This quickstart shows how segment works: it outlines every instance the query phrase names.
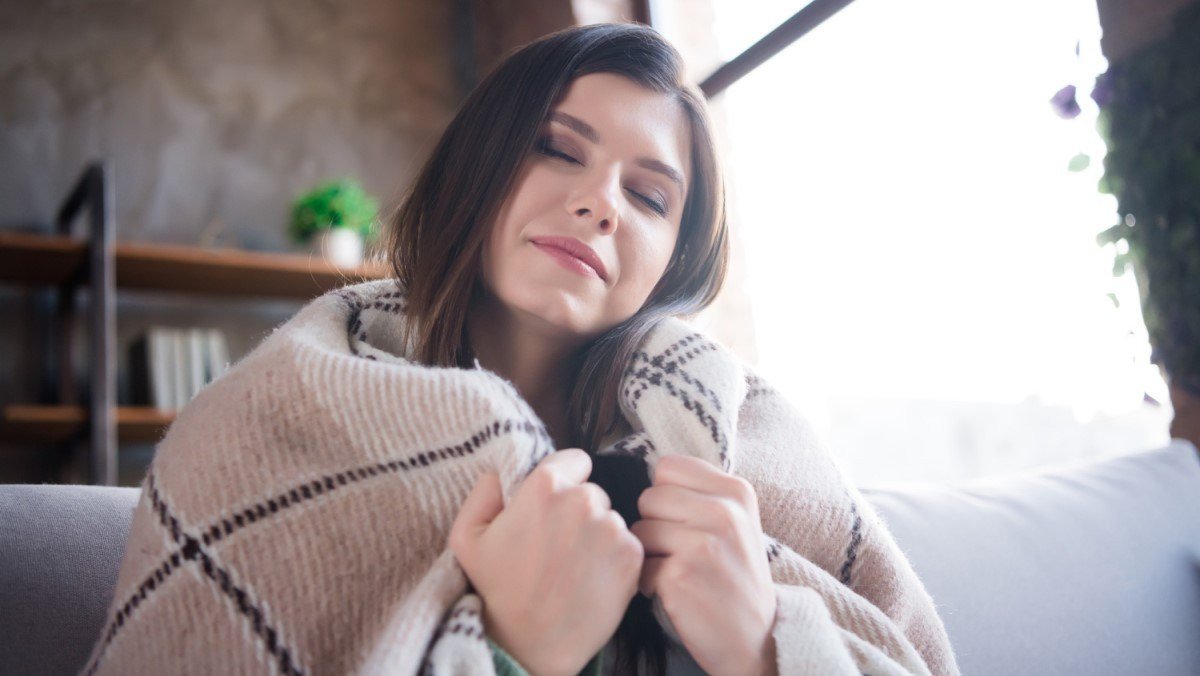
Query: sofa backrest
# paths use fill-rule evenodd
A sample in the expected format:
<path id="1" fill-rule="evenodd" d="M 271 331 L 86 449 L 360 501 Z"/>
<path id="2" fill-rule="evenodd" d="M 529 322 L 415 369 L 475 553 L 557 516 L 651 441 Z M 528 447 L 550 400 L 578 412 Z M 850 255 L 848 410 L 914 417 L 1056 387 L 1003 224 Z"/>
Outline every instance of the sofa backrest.
<path id="1" fill-rule="evenodd" d="M 864 490 L 890 527 L 938 607 L 964 674 L 1200 674 L 1200 461 L 1196 448 L 1186 441 L 1176 441 L 1166 448 L 1035 473 L 989 480 L 955 488 L 906 486 L 901 489 Z"/>
<path id="2" fill-rule="evenodd" d="M 937 603 L 964 674 L 1200 674 L 1200 464 L 1195 447 L 1177 441 L 1167 448 L 1066 468 L 955 487 L 905 485 L 864 489 Z M 74 674 L 83 666 L 104 625 L 138 489 L 45 485 L 0 485 L 0 674 Z"/>

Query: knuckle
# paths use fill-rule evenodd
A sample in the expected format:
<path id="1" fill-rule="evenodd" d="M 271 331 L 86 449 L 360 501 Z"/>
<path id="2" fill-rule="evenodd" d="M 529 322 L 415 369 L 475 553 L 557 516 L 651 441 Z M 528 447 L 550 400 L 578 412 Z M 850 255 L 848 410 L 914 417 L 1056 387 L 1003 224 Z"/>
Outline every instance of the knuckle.
<path id="1" fill-rule="evenodd" d="M 748 507 L 756 503 L 756 493 L 751 483 L 742 477 L 734 476 L 730 476 L 731 494 L 742 504 Z"/>
<path id="2" fill-rule="evenodd" d="M 611 499 L 607 492 L 601 487 L 594 483 L 589 482 L 582 485 L 582 487 L 588 494 L 592 502 L 602 510 L 609 510 L 611 506 Z"/>
<path id="3" fill-rule="evenodd" d="M 679 467 L 683 460 L 684 456 L 673 454 L 660 458 L 657 464 L 656 471 L 660 471 L 664 470 L 670 473 L 675 472 Z"/>
<path id="4" fill-rule="evenodd" d="M 629 531 L 624 520 L 619 513 L 612 509 L 608 509 L 601 517 L 599 525 L 603 534 L 609 537 L 614 541 L 621 541 Z"/>
<path id="5" fill-rule="evenodd" d="M 568 448 L 559 450 L 552 454 L 552 457 L 556 456 L 559 463 L 566 463 L 581 464 L 585 466 L 590 473 L 592 465 L 591 457 L 586 451 L 576 448 Z"/>
<path id="6" fill-rule="evenodd" d="M 590 463 L 590 457 L 587 452 L 579 448 L 565 448 L 557 451 L 557 453 L 563 454 L 564 457 L 570 457 L 577 458 L 586 462 Z"/>
<path id="7" fill-rule="evenodd" d="M 587 520 L 597 512 L 597 506 L 591 493 L 582 485 L 560 492 L 558 502 L 561 508 L 574 517 L 580 520 Z"/>
<path id="8" fill-rule="evenodd" d="M 710 516 L 712 527 L 716 533 L 722 536 L 729 536 L 738 532 L 738 526 L 740 519 L 740 507 L 728 500 L 717 500 L 712 508 Z"/>
<path id="9" fill-rule="evenodd" d="M 617 512 L 610 510 L 605 522 L 605 529 L 616 544 L 616 550 L 620 559 L 626 561 L 640 562 L 644 556 L 644 551 L 641 541 L 629 531 L 625 524 L 624 520 Z"/>
<path id="10" fill-rule="evenodd" d="M 558 482 L 555 470 L 552 466 L 540 465 L 531 472 L 526 481 L 537 494 L 544 497 L 554 493 Z"/>
<path id="11" fill-rule="evenodd" d="M 723 540 L 719 537 L 711 534 L 705 533 L 698 538 L 695 545 L 694 556 L 689 559 L 690 563 L 695 564 L 701 561 L 711 561 L 720 555 Z"/>
<path id="12" fill-rule="evenodd" d="M 654 497 L 653 488 L 647 488 L 640 494 L 637 500 L 637 508 L 640 513 L 644 513 L 653 507 L 653 501 Z"/>
<path id="13" fill-rule="evenodd" d="M 629 533 L 623 540 L 626 552 L 636 567 L 640 567 L 641 563 L 645 557 L 644 547 L 640 540 Z"/>
<path id="14" fill-rule="evenodd" d="M 689 570 L 686 566 L 676 563 L 676 565 L 665 565 L 660 576 L 659 587 L 664 592 L 663 597 L 664 608 L 670 599 L 674 599 L 686 590 L 687 581 L 689 577 Z"/>

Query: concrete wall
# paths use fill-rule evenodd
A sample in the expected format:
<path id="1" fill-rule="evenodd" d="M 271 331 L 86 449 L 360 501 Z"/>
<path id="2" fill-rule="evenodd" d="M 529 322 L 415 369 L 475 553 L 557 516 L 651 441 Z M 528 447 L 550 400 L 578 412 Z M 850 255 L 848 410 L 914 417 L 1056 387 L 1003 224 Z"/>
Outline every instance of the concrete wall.
<path id="1" fill-rule="evenodd" d="M 88 160 L 103 156 L 115 165 L 117 239 L 198 245 L 203 239 L 244 249 L 288 250 L 285 226 L 290 199 L 321 180 L 350 175 L 387 204 L 407 183 L 463 97 L 462 74 L 456 63 L 457 3 L 438 0 L 275 1 L 246 3 L 218 0 L 0 2 L 0 229 L 50 230 L 55 211 Z M 122 292 L 118 306 L 120 401 L 127 401 L 125 348 L 147 324 L 220 327 L 229 335 L 233 356 L 243 354 L 300 306 L 292 302 L 231 301 Z M 0 405 L 43 401 L 46 387 L 35 354 L 46 338 L 42 318 L 51 306 L 49 291 L 0 285 Z M 0 449 L 0 482 L 37 479 L 45 449 Z M 122 468 L 134 482 L 149 450 L 122 447 Z M 83 324 L 76 353 L 83 373 Z"/>
<path id="2" fill-rule="evenodd" d="M 227 243 L 245 248 L 279 250 L 287 247 L 283 227 L 290 198 L 318 181 L 343 174 L 354 176 L 381 198 L 391 195 L 419 161 L 424 146 L 447 122 L 460 96 L 452 71 L 450 3 L 433 0 L 358 0 L 350 4 L 286 0 L 256 3 L 169 0 L 155 3 L 135 2 L 3 3 L 0 13 L 0 191 L 0 227 L 48 223 L 59 201 L 89 158 L 106 157 L 116 164 L 118 239 L 197 243 L 202 229 L 216 219 L 226 223 Z"/>

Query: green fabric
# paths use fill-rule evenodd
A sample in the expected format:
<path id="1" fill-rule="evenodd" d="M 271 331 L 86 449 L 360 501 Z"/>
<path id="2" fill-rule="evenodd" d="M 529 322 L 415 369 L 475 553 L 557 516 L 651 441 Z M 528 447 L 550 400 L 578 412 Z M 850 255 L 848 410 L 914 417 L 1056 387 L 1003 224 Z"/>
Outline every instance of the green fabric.
<path id="1" fill-rule="evenodd" d="M 528 672 L 510 655 L 493 641 L 487 637 L 488 644 L 492 652 L 494 666 L 497 676 L 530 676 Z M 579 676 L 600 676 L 604 650 L 602 648 L 584 667 L 579 673 Z"/>

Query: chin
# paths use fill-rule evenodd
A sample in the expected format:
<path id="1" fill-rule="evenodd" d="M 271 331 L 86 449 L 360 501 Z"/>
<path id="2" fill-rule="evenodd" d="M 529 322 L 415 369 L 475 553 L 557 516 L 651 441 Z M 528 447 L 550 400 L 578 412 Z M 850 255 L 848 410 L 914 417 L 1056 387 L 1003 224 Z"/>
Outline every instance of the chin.
<path id="1" fill-rule="evenodd" d="M 547 326 L 559 332 L 573 336 L 584 336 L 594 332 L 594 321 L 589 321 L 584 308 L 578 306 L 582 304 L 577 298 L 564 297 L 546 299 L 527 305 L 525 309 L 526 314 L 538 319 Z"/>
<path id="2" fill-rule="evenodd" d="M 506 304 L 511 308 L 540 323 L 549 331 L 565 336 L 585 339 L 602 333 L 604 329 L 600 320 L 590 306 L 595 300 L 578 297 L 561 289 L 527 288 Z"/>

